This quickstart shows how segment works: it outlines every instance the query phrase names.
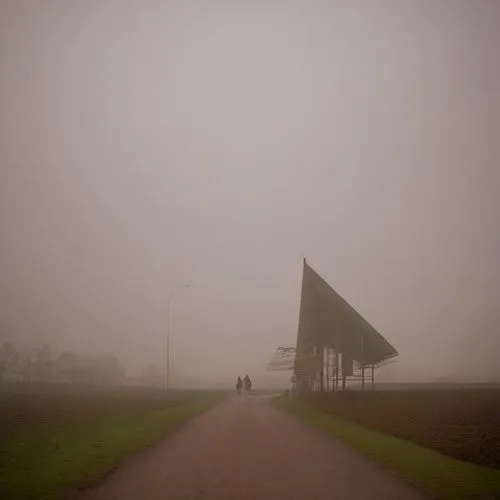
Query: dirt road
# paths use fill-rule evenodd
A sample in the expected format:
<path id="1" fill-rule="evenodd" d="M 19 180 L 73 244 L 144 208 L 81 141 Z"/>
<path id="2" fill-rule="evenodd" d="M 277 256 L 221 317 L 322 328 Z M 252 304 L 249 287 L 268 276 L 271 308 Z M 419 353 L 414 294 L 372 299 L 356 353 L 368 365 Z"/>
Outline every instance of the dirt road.
<path id="1" fill-rule="evenodd" d="M 354 500 L 387 500 L 396 499 L 421 500 L 425 497 L 419 492 L 370 461 L 303 423 L 273 408 L 265 397 L 250 396 L 231 399 L 187 424 L 184 428 L 158 445 L 140 453 L 94 489 L 81 493 L 78 500 L 268 500 L 314 500 L 319 499 Z"/>

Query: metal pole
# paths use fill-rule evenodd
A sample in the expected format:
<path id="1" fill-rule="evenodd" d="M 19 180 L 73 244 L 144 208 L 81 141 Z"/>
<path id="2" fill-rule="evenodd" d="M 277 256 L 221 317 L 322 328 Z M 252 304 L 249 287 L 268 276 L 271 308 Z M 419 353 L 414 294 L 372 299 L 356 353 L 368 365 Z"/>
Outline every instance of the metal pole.
<path id="1" fill-rule="evenodd" d="M 167 324 L 166 347 L 166 363 L 165 386 L 165 390 L 167 393 L 169 389 L 170 373 L 170 341 L 171 319 L 171 306 L 172 300 L 175 294 L 180 290 L 185 288 L 189 288 L 190 286 L 189 284 L 185 284 L 180 286 L 173 290 L 168 299 L 168 306 L 167 311 L 168 317 Z"/>

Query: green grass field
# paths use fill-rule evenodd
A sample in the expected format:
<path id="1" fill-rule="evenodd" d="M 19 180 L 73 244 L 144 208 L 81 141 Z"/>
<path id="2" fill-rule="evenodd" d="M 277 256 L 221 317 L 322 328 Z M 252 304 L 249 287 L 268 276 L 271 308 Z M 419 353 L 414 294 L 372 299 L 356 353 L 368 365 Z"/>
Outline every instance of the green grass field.
<path id="1" fill-rule="evenodd" d="M 293 414 L 322 429 L 332 436 L 339 438 L 357 450 L 375 459 L 399 476 L 419 486 L 436 498 L 449 500 L 474 499 L 500 499 L 500 471 L 453 459 L 437 452 L 407 441 L 371 430 L 349 421 L 337 418 L 325 412 L 312 408 L 304 402 L 293 398 L 279 397 L 274 401 L 278 407 Z"/>
<path id="2" fill-rule="evenodd" d="M 32 499 L 47 500 L 60 498 L 97 479 L 114 468 L 119 461 L 131 453 L 152 443 L 188 419 L 199 414 L 224 397 L 222 393 L 177 393 L 167 399 L 156 394 L 90 394 L 2 395 L 0 402 L 1 421 L 0 434 L 0 499 L 25 500 Z"/>

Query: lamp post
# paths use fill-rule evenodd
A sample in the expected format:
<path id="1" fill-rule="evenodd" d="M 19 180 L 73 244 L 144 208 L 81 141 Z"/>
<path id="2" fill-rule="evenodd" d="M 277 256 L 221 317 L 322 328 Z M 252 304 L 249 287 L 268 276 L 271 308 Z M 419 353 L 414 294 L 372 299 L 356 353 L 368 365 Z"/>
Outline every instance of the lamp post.
<path id="1" fill-rule="evenodd" d="M 166 348 L 166 369 L 165 388 L 166 393 L 169 389 L 170 373 L 170 340 L 171 306 L 172 300 L 176 293 L 182 289 L 191 287 L 188 283 L 180 286 L 173 290 L 168 299 L 168 318 L 167 325 Z"/>

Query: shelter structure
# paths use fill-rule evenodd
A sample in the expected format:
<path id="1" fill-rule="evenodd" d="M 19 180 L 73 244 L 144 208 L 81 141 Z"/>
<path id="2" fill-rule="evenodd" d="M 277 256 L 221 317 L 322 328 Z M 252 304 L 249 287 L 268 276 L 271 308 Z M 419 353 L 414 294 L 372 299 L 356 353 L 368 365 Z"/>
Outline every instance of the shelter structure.
<path id="1" fill-rule="evenodd" d="M 366 320 L 349 304 L 315 271 L 310 267 L 304 258 L 297 342 L 295 348 L 280 346 L 268 366 L 267 370 L 293 370 L 296 387 L 299 391 L 335 391 L 346 388 L 347 381 L 356 383 L 364 390 L 366 381 L 371 381 L 371 387 L 374 388 L 375 368 L 394 360 L 398 354 L 397 350 Z"/>

